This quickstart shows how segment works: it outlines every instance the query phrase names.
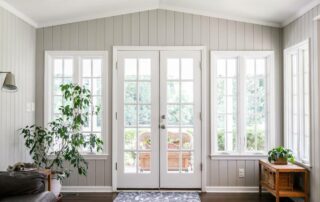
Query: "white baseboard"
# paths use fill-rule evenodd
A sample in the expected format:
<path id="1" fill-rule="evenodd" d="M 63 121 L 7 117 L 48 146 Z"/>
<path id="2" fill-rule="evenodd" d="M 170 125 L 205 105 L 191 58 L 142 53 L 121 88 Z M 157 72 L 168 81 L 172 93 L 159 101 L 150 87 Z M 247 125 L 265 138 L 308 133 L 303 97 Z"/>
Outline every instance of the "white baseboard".
<path id="1" fill-rule="evenodd" d="M 217 193 L 258 193 L 259 191 L 259 187 L 255 186 L 207 186 L 206 188 L 206 192 Z"/>
<path id="2" fill-rule="evenodd" d="M 206 192 L 213 193 L 258 193 L 259 191 L 259 187 L 253 186 L 207 186 L 206 188 Z M 73 192 L 77 193 L 78 192 L 113 192 L 112 186 L 62 186 L 62 190 L 61 192 L 69 193 Z"/>
<path id="3" fill-rule="evenodd" d="M 62 186 L 62 188 L 61 192 L 69 193 L 72 192 L 113 192 L 112 187 L 113 186 Z"/>

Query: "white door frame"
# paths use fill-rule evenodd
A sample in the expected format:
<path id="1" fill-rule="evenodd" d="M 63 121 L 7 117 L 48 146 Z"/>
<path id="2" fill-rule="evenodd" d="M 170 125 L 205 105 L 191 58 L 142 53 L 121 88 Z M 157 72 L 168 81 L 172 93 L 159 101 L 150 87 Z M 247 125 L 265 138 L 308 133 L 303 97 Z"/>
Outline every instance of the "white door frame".
<path id="1" fill-rule="evenodd" d="M 117 147 L 118 143 L 117 136 L 118 138 L 117 130 L 118 132 L 117 115 L 117 103 L 118 94 L 117 96 L 118 86 L 118 80 L 117 61 L 118 51 L 146 51 L 150 50 L 157 51 L 201 51 L 201 90 L 202 88 L 201 97 L 201 121 L 201 158 L 202 165 L 201 178 L 201 188 L 204 193 L 206 189 L 206 140 L 207 133 L 206 129 L 207 123 L 206 107 L 208 95 L 207 94 L 207 59 L 206 61 L 207 48 L 204 46 L 113 46 L 113 61 L 112 78 L 113 82 L 112 89 L 112 190 L 117 192 L 117 159 L 118 161 L 117 152 Z"/>

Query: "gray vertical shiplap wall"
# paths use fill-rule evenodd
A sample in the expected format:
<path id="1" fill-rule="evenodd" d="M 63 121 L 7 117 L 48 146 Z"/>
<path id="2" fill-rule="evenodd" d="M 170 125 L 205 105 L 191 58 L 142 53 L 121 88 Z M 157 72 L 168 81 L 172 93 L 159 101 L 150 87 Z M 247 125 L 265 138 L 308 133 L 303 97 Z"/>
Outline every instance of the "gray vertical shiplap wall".
<path id="1" fill-rule="evenodd" d="M 0 71 L 10 71 L 15 75 L 16 83 L 19 92 L 13 93 L 4 92 L 0 90 L 0 170 L 5 170 L 9 164 L 12 164 L 18 161 L 26 161 L 29 159 L 28 155 L 21 140 L 18 129 L 29 124 L 33 124 L 35 120 L 35 112 L 27 111 L 27 103 L 35 103 L 35 49 L 36 31 L 37 30 L 6 10 L 0 7 Z M 0 73 L 0 89 L 6 75 Z"/>
<path id="2" fill-rule="evenodd" d="M 276 77 L 275 81 L 276 93 L 276 108 L 277 112 L 276 123 L 276 144 L 282 144 L 282 138 L 282 30 L 277 28 L 203 16 L 157 9 L 153 10 L 81 22 L 37 29 L 36 74 L 36 107 L 36 122 L 43 125 L 43 114 L 44 102 L 43 98 L 44 74 L 44 50 L 109 50 L 109 96 L 109 111 L 111 115 L 112 60 L 112 46 L 116 45 L 159 46 L 181 46 L 204 45 L 210 50 L 275 50 Z M 207 166 L 207 170 L 208 186 L 252 186 L 257 185 L 257 162 L 252 160 L 210 160 L 208 157 Z M 64 183 L 67 185 L 102 185 L 111 186 L 111 129 L 109 127 L 107 137 L 108 153 L 110 158 L 106 160 L 90 160 L 89 164 L 89 175 L 85 177 L 74 175 Z M 209 113 L 207 113 L 207 129 L 208 133 L 204 134 L 207 138 L 207 157 L 210 152 L 210 136 Z M 238 178 L 238 168 L 244 168 L 246 172 L 246 178 Z M 209 112 L 209 74 L 207 74 L 207 89 L 208 99 L 206 103 Z M 208 51 L 207 63 L 207 67 L 209 73 L 209 53 Z M 111 120 L 107 120 L 109 124 L 111 127 Z"/>
<path id="3" fill-rule="evenodd" d="M 311 79 L 311 85 L 312 99 L 311 103 L 312 109 L 311 118 L 312 116 L 311 149 L 311 185 L 310 183 L 311 191 L 311 201 L 319 201 L 320 195 L 320 153 L 319 122 L 319 69 L 318 60 L 320 59 L 318 56 L 317 46 L 319 37 L 317 22 L 313 19 L 320 14 L 320 5 L 313 8 L 297 19 L 286 26 L 283 30 L 283 45 L 284 49 L 301 42 L 306 39 L 310 39 L 310 45 L 311 53 L 310 51 Z"/>

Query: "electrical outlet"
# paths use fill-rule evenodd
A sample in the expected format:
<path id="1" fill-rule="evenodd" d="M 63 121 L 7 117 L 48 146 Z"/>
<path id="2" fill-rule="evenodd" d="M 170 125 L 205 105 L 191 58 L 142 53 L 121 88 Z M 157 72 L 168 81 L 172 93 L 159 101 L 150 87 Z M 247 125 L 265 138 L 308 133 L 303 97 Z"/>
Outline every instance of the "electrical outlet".
<path id="1" fill-rule="evenodd" d="M 244 178 L 245 176 L 245 172 L 244 168 L 239 168 L 239 178 Z"/>
<path id="2" fill-rule="evenodd" d="M 32 108 L 31 103 L 27 103 L 26 106 L 26 110 L 27 112 L 31 112 Z"/>

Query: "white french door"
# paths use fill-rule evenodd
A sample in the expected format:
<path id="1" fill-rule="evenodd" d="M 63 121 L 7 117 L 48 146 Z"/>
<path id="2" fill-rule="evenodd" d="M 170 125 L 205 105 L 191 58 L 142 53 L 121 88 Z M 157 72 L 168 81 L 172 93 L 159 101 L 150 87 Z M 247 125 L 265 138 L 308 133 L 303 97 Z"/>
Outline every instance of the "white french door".
<path id="1" fill-rule="evenodd" d="M 118 129 L 117 134 L 118 141 L 117 150 L 117 188 L 201 188 L 201 121 L 200 117 L 201 109 L 201 77 L 200 73 L 201 51 L 119 51 L 117 57 L 118 64 L 117 75 L 118 79 L 117 118 Z"/>
<path id="2" fill-rule="evenodd" d="M 167 188 L 201 188 L 201 124 L 200 120 L 201 104 L 201 87 L 200 64 L 200 57 L 201 55 L 199 51 L 162 51 L 160 54 L 160 94 L 160 159 L 160 187 Z"/>

